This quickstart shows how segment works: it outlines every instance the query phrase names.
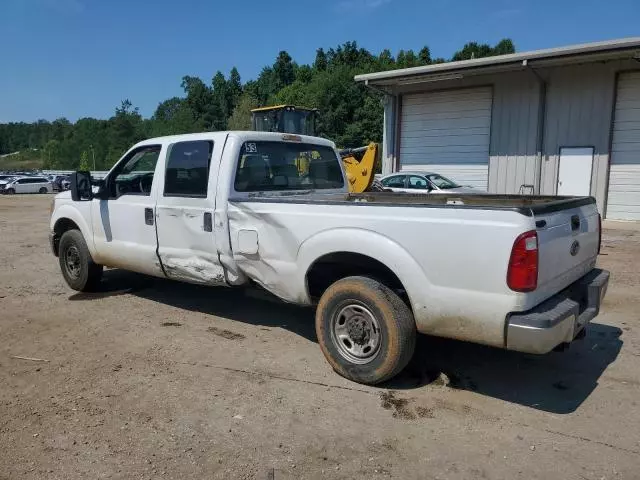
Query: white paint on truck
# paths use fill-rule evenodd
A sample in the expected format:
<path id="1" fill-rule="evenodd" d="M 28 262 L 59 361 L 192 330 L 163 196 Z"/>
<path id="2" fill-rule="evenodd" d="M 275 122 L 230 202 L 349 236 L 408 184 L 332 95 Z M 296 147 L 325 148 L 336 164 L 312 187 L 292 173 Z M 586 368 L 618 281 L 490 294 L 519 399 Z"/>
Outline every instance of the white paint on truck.
<path id="1" fill-rule="evenodd" d="M 599 246 L 599 218 L 593 198 L 537 198 L 482 195 L 455 195 L 455 202 L 446 195 L 363 194 L 349 196 L 334 143 L 320 138 L 253 132 L 210 132 L 146 140 L 134 146 L 112 170 L 91 201 L 72 201 L 70 191 L 57 195 L 50 225 L 55 252 L 66 222 L 73 222 L 81 232 L 95 263 L 193 283 L 232 286 L 255 282 L 285 301 L 308 306 L 316 301 L 310 290 L 309 275 L 317 263 L 336 255 L 350 254 L 361 256 L 389 270 L 401 283 L 399 294 L 406 295 L 418 332 L 541 354 L 578 333 L 572 309 L 580 302 L 562 303 L 569 313 L 552 321 L 563 322 L 562 336 L 546 338 L 544 345 L 536 343 L 539 328 L 525 323 L 545 316 L 548 302 L 559 298 L 560 293 L 593 271 Z M 507 272 L 513 261 L 514 241 L 525 232 L 534 232 L 537 284 L 533 291 L 514 291 L 507 284 Z M 584 287 L 605 291 L 608 274 L 603 274 Z M 515 338 L 526 338 L 527 348 L 506 340 L 510 330 Z M 518 314 L 521 325 L 510 325 L 510 318 Z M 336 265 L 353 272 L 357 265 Z"/>

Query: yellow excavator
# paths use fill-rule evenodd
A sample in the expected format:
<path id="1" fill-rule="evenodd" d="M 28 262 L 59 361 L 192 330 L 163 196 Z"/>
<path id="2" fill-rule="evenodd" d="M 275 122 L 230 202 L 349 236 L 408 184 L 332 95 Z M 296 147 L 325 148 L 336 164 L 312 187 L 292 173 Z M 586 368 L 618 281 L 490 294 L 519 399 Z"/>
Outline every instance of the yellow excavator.
<path id="1" fill-rule="evenodd" d="M 289 105 L 278 105 L 251 109 L 252 131 L 278 132 L 314 136 L 316 132 L 317 109 L 308 108 Z M 342 159 L 348 182 L 349 193 L 360 193 L 373 190 L 382 190 L 381 185 L 374 181 L 375 167 L 379 149 L 377 143 L 373 142 L 366 146 L 358 148 L 341 150 L 340 155 Z M 304 170 L 309 160 L 302 158 L 297 163 L 298 169 Z"/>

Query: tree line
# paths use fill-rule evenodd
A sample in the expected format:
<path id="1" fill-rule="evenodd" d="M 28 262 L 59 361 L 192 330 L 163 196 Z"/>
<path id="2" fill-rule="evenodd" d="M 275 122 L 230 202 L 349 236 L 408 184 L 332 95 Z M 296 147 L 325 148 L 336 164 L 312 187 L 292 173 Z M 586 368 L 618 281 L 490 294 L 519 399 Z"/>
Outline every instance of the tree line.
<path id="1" fill-rule="evenodd" d="M 255 107 L 282 103 L 317 108 L 319 112 L 317 128 L 319 135 L 332 139 L 341 147 L 357 147 L 372 141 L 382 141 L 383 110 L 379 94 L 353 81 L 353 77 L 358 74 L 513 53 L 515 48 L 511 40 L 505 38 L 494 46 L 470 42 L 448 59 L 431 57 L 430 49 L 426 46 L 417 52 L 402 49 L 394 56 L 387 48 L 377 55 L 357 46 L 355 40 L 327 50 L 318 48 L 313 64 L 299 64 L 285 51 L 280 51 L 272 65 L 264 67 L 256 79 L 242 83 L 240 74 L 235 67 L 226 76 L 219 70 L 208 84 L 199 77 L 184 76 L 181 85 L 184 95 L 162 101 L 150 118 L 144 118 L 130 100 L 124 100 L 109 119 L 82 118 L 73 123 L 62 117 L 57 120 L 0 124 L 0 155 L 20 151 L 22 155 L 38 156 L 44 168 L 59 169 L 93 168 L 108 169 L 134 143 L 145 138 L 182 133 L 231 129 L 243 130 L 250 129 L 250 110 Z"/>

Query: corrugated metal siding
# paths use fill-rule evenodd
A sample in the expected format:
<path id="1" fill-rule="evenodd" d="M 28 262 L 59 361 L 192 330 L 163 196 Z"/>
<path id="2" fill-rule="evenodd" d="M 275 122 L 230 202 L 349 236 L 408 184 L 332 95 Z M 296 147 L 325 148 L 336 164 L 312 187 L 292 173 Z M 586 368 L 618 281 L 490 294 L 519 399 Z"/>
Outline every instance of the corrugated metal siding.
<path id="1" fill-rule="evenodd" d="M 538 153 L 537 148 L 537 136 L 541 89 L 540 83 L 531 72 L 521 72 L 495 77 L 491 137 L 489 180 L 489 192 L 514 194 L 519 192 L 521 185 L 535 185 L 536 181 Z"/>
<path id="2" fill-rule="evenodd" d="M 618 83 L 611 155 L 610 178 L 607 205 L 607 218 L 630 220 L 640 220 L 640 72 L 621 74 Z"/>
<path id="3" fill-rule="evenodd" d="M 571 147 L 590 146 L 594 147 L 594 158 L 592 174 L 591 194 L 597 198 L 599 211 L 603 211 L 607 177 L 608 157 L 614 96 L 615 74 L 618 62 L 612 62 L 560 68 L 555 69 L 549 72 L 545 126 L 545 143 L 544 147 L 545 159 L 542 166 L 542 194 L 557 194 L 558 155 L 560 147 Z"/>
<path id="4" fill-rule="evenodd" d="M 401 168 L 431 170 L 450 176 L 460 183 L 486 189 L 487 185 L 492 96 L 492 91 L 490 87 L 454 90 L 405 95 L 402 99 L 400 138 L 400 152 Z"/>

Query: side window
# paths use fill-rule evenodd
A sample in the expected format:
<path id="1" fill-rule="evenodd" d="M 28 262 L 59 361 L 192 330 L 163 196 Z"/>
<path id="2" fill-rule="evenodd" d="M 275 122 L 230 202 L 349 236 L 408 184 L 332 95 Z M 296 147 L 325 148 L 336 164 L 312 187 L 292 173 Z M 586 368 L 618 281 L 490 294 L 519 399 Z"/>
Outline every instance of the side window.
<path id="1" fill-rule="evenodd" d="M 119 166 L 115 172 L 115 176 L 109 181 L 110 197 L 118 197 L 124 195 L 140 195 L 149 196 L 150 194 L 156 165 L 158 160 L 161 146 L 155 146 L 142 147 L 130 153 Z"/>
<path id="2" fill-rule="evenodd" d="M 417 176 L 410 176 L 408 182 L 407 188 L 416 189 L 429 189 L 429 185 L 425 178 Z"/>
<path id="3" fill-rule="evenodd" d="M 164 196 L 173 196 L 206 198 L 207 194 L 210 163 L 213 149 L 213 141 L 187 141 L 173 144 L 169 147 L 165 177 Z"/>
<path id="4" fill-rule="evenodd" d="M 404 175 L 398 175 L 382 180 L 382 182 L 385 187 L 394 188 L 404 188 L 405 186 L 405 182 L 406 176 Z"/>

